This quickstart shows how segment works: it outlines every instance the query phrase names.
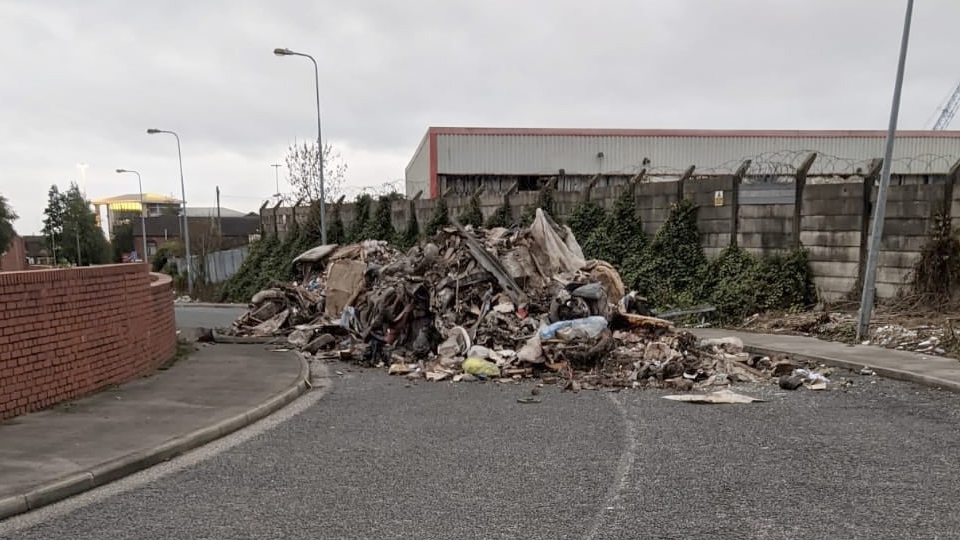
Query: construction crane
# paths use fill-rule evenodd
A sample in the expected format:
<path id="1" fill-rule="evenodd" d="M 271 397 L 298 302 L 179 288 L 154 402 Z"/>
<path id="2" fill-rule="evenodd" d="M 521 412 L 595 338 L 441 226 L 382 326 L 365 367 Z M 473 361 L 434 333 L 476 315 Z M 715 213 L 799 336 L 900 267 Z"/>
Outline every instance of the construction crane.
<path id="1" fill-rule="evenodd" d="M 958 83 L 946 104 L 941 111 L 932 129 L 935 130 L 944 130 L 948 127 L 957 111 L 960 106 L 960 83 Z"/>

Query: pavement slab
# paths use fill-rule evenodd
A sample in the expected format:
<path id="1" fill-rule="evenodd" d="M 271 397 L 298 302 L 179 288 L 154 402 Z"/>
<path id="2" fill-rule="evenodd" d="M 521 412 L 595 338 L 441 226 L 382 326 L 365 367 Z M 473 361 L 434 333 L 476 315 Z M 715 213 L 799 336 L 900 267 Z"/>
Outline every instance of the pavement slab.
<path id="1" fill-rule="evenodd" d="M 297 384 L 301 378 L 301 362 L 295 354 L 270 352 L 264 346 L 200 345 L 199 349 L 169 368 L 81 399 L 59 404 L 46 410 L 13 418 L 0 423 L 0 498 L 25 494 L 41 485 L 92 471 L 106 463 L 135 454 L 144 454 L 174 439 L 244 414 Z"/>

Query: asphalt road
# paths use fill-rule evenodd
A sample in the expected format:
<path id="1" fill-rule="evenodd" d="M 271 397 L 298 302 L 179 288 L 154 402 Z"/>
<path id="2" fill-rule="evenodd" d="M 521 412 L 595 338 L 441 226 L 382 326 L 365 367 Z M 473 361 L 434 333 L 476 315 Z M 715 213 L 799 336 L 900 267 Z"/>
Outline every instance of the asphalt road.
<path id="1" fill-rule="evenodd" d="M 309 394 L 293 406 L 299 413 L 237 444 L 197 457 L 165 474 L 144 473 L 129 487 L 108 496 L 80 495 L 68 510 L 35 513 L 0 524 L 0 538 L 44 539 L 319 538 L 515 539 L 756 538 L 864 539 L 955 538 L 960 534 L 959 493 L 960 396 L 896 382 L 858 376 L 849 391 L 785 392 L 773 386 L 747 387 L 742 391 L 769 401 L 744 405 L 694 405 L 664 400 L 662 391 L 563 394 L 553 387 L 544 388 L 538 404 L 520 404 L 516 399 L 529 395 L 531 385 L 408 382 L 379 372 L 332 365 L 330 386 L 321 400 Z"/>
<path id="2" fill-rule="evenodd" d="M 175 310 L 176 324 L 178 328 L 217 328 L 228 327 L 240 316 L 246 311 L 243 307 L 205 307 L 186 305 L 176 305 Z"/>

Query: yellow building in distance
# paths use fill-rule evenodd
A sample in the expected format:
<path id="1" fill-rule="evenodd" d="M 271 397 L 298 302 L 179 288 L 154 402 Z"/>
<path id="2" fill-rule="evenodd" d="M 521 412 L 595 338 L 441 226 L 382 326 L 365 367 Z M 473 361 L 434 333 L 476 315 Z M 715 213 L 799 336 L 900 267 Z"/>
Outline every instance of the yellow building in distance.
<path id="1" fill-rule="evenodd" d="M 165 215 L 179 215 L 181 204 L 179 199 L 156 194 L 144 193 L 142 207 L 140 193 L 133 193 L 98 199 L 91 201 L 94 206 L 98 225 L 100 225 L 101 207 L 105 207 L 107 211 L 108 230 L 112 238 L 114 228 L 133 219 L 139 219 L 143 211 L 145 217 L 153 217 Z"/>

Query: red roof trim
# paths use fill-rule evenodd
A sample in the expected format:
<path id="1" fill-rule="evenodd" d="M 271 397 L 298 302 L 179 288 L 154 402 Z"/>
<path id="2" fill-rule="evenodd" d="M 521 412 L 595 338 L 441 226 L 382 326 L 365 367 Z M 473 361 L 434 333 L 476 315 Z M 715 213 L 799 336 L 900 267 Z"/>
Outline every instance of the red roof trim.
<path id="1" fill-rule="evenodd" d="M 878 130 L 721 130 L 697 129 L 606 129 L 584 128 L 500 128 L 478 127 L 430 127 L 427 132 L 431 135 L 494 135 L 533 136 L 587 136 L 610 137 L 778 137 L 801 138 L 886 138 L 886 131 Z M 896 132 L 897 138 L 960 138 L 960 130 L 941 131 L 923 130 L 902 130 Z"/>

